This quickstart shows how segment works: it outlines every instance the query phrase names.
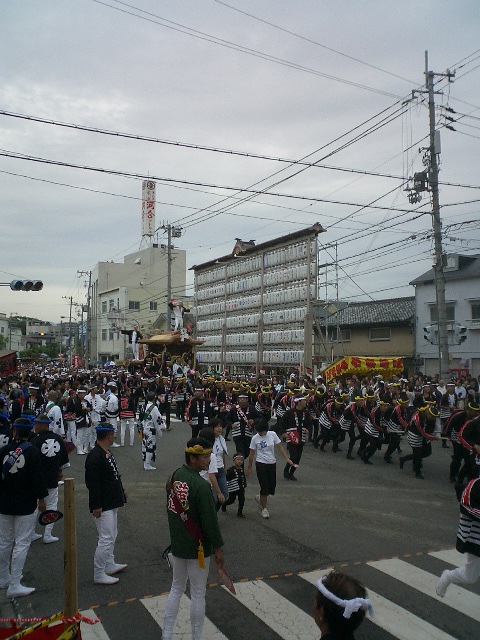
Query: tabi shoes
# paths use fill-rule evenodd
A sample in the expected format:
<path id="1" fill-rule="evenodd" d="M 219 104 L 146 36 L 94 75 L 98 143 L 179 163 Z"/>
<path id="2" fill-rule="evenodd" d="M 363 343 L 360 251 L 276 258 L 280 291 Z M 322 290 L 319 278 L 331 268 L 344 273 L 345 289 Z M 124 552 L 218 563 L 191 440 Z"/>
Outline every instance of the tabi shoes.
<path id="1" fill-rule="evenodd" d="M 96 584 L 111 585 L 116 583 L 120 580 L 119 579 L 115 577 L 107 575 L 108 574 L 104 573 L 98 575 L 94 577 L 94 583 Z"/>
<path id="2" fill-rule="evenodd" d="M 43 541 L 45 544 L 49 544 L 54 543 L 59 541 L 59 538 L 55 536 L 51 535 L 44 535 L 43 537 Z"/>
<path id="3" fill-rule="evenodd" d="M 156 467 L 153 466 L 147 463 L 144 463 L 144 470 L 156 470 Z"/>
<path id="4" fill-rule="evenodd" d="M 109 576 L 111 576 L 122 571 L 127 568 L 128 564 L 123 564 L 115 563 L 105 569 L 105 574 Z"/>
<path id="5" fill-rule="evenodd" d="M 35 591 L 35 588 L 25 586 L 19 583 L 15 584 L 11 584 L 8 588 L 6 593 L 7 597 L 12 598 L 27 596 L 31 594 Z"/>
<path id="6" fill-rule="evenodd" d="M 444 597 L 450 583 L 450 570 L 445 570 L 440 577 L 436 585 L 436 592 L 439 597 Z"/>
<path id="7" fill-rule="evenodd" d="M 44 535 L 34 532 L 33 532 L 30 539 L 30 542 L 33 542 L 38 540 L 44 537 L 42 536 Z"/>
<path id="8" fill-rule="evenodd" d="M 265 519 L 269 519 L 270 517 L 269 512 L 267 508 L 263 508 L 261 511 L 261 517 Z"/>

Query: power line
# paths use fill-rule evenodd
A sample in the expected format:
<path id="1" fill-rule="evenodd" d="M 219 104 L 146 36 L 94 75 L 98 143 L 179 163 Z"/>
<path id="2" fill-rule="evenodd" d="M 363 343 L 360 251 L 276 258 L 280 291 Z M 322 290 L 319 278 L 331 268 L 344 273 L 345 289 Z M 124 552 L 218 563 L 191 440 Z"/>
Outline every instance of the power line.
<path id="1" fill-rule="evenodd" d="M 307 162 L 300 160 L 264 155 L 259 153 L 220 148 L 179 141 L 174 141 L 125 132 L 120 132 L 77 124 L 71 123 L 67 123 L 25 114 L 21 114 L 0 110 L 0 115 L 46 124 L 67 128 L 121 138 L 155 143 L 191 149 L 218 153 L 255 159 L 259 159 L 309 167 L 313 167 L 372 176 L 398 179 L 403 180 L 402 176 L 356 169 L 345 167 L 339 167 L 332 165 L 322 165 L 317 162 Z"/>
<path id="2" fill-rule="evenodd" d="M 400 96 L 372 87 L 364 85 L 328 74 L 319 71 L 257 50 L 252 49 L 230 41 L 222 39 L 164 18 L 158 15 L 118 0 L 112 1 L 159 20 L 155 20 L 109 4 L 100 0 L 92 0 L 96 3 L 137 18 L 189 36 L 221 46 L 284 66 L 297 70 L 303 71 L 308 73 L 382 95 L 393 98 L 399 98 Z"/>
<path id="3" fill-rule="evenodd" d="M 5 150 L 0 150 L 0 156 L 43 164 L 77 169 L 111 175 L 141 179 L 148 179 L 158 182 L 162 182 L 184 184 L 200 186 L 208 188 L 221 189 L 228 191 L 241 191 L 258 195 L 262 195 L 266 193 L 270 196 L 333 204 L 337 204 L 349 206 L 362 207 L 368 206 L 370 208 L 385 210 L 391 210 L 410 213 L 410 210 L 406 209 L 366 205 L 355 203 L 318 198 L 298 195 L 273 192 L 267 192 L 264 190 L 258 190 L 199 182 L 172 178 L 147 175 L 137 173 L 77 164 L 37 157 Z"/>
<path id="4" fill-rule="evenodd" d="M 213 0 L 217 3 L 260 22 L 268 25 L 283 32 L 332 52 L 366 66 L 410 83 L 411 85 L 416 83 L 401 76 L 361 60 L 355 57 L 327 46 L 319 42 L 306 37 L 302 35 L 280 26 L 247 12 L 219 0 Z"/>

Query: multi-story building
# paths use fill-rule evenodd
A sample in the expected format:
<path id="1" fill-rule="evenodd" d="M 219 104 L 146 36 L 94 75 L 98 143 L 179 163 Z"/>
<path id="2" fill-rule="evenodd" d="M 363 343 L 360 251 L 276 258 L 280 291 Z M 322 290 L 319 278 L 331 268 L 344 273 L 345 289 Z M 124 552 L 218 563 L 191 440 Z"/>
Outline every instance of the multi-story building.
<path id="1" fill-rule="evenodd" d="M 445 292 L 450 362 L 449 367 L 453 374 L 463 373 L 478 376 L 480 372 L 480 255 L 471 255 L 451 254 L 446 257 L 444 271 L 446 286 Z M 416 352 L 423 372 L 429 376 L 439 372 L 438 321 L 434 270 L 432 269 L 410 282 L 415 288 L 416 320 Z"/>
<path id="2" fill-rule="evenodd" d="M 123 360 L 133 357 L 127 336 L 121 333 L 117 328 L 130 329 L 137 324 L 142 333 L 149 330 L 162 314 L 167 315 L 168 265 L 168 257 L 170 252 L 171 265 L 171 292 L 173 298 L 182 298 L 185 292 L 186 274 L 186 251 L 171 247 L 169 253 L 168 246 L 154 243 L 147 247 L 125 256 L 122 263 L 100 262 L 92 272 L 91 307 L 89 327 L 91 361 Z"/>
<path id="3" fill-rule="evenodd" d="M 317 300 L 318 248 L 318 234 L 325 231 L 319 223 L 310 227 L 255 246 L 255 241 L 244 242 L 238 239 L 232 253 L 193 267 L 195 274 L 195 304 L 197 337 L 206 340 L 197 353 L 198 362 L 208 368 L 236 371 L 285 369 L 293 367 L 312 368 L 313 322 L 313 304 Z"/>

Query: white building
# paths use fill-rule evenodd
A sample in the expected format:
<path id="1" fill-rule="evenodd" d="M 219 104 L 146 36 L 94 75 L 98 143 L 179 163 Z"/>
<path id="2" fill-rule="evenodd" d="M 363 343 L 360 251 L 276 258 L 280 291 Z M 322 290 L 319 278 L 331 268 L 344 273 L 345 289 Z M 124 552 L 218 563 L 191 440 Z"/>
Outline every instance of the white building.
<path id="1" fill-rule="evenodd" d="M 214 367 L 238 371 L 276 369 L 312 367 L 313 321 L 313 303 L 317 300 L 318 248 L 317 235 L 325 231 L 319 223 L 310 227 L 258 245 L 238 239 L 231 254 L 191 268 L 195 271 L 195 306 L 197 326 L 197 337 L 206 340 L 197 352 L 197 360 L 207 368 Z"/>
<path id="2" fill-rule="evenodd" d="M 453 373 L 480 375 L 480 255 L 468 255 L 453 254 L 448 255 L 444 270 L 446 285 L 446 298 L 449 344 L 449 368 Z M 435 289 L 434 270 L 432 269 L 410 282 L 415 288 L 416 322 L 416 355 L 420 365 L 419 369 L 429 376 L 439 372 L 438 351 L 438 344 L 432 344 L 425 339 L 425 328 L 433 341 L 438 343 L 436 294 Z"/>
<path id="3" fill-rule="evenodd" d="M 167 316 L 168 262 L 168 250 L 166 245 L 153 244 L 145 248 L 125 256 L 122 263 L 108 262 L 100 262 L 92 272 L 90 330 L 90 352 L 92 361 L 124 360 L 132 357 L 132 352 L 128 342 L 128 337 L 118 331 L 117 327 L 130 330 L 137 324 L 142 334 L 148 331 L 155 322 L 159 326 L 159 315 Z M 181 298 L 185 295 L 186 272 L 186 251 L 171 247 L 171 286 L 172 298 Z"/>
<path id="4" fill-rule="evenodd" d="M 17 327 L 12 325 L 9 321 L 9 317 L 4 313 L 0 313 L 0 334 L 5 340 L 5 348 L 19 352 L 23 349 L 22 342 L 22 334 L 21 329 Z"/>

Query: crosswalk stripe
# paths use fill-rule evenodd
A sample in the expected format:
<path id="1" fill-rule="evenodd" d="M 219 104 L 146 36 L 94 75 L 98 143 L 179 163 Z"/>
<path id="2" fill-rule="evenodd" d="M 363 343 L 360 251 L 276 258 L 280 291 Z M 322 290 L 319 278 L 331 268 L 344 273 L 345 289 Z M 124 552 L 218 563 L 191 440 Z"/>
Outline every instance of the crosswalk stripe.
<path id="1" fill-rule="evenodd" d="M 97 622 L 96 624 L 92 625 L 82 622 L 81 623 L 81 634 L 82 640 L 109 640 L 109 637 L 106 632 L 101 622 Z M 94 610 L 90 609 L 79 612 L 85 617 L 93 620 L 97 618 L 97 615 Z"/>
<path id="2" fill-rule="evenodd" d="M 394 559 L 369 562 L 367 564 L 388 575 L 403 582 L 421 592 L 451 607 L 478 622 L 480 621 L 480 597 L 456 585 L 451 584 L 444 598 L 440 598 L 435 592 L 435 588 L 438 577 L 399 559 L 393 558 Z"/>
<path id="3" fill-rule="evenodd" d="M 455 638 L 399 606 L 376 593 L 367 587 L 368 596 L 373 605 L 376 617 L 367 619 L 386 631 L 399 640 L 432 640 L 455 640 Z M 330 568 L 329 569 L 299 574 L 299 577 L 314 585 L 322 577 L 330 572 Z"/>
<path id="4" fill-rule="evenodd" d="M 192 633 L 190 621 L 190 600 L 186 595 L 182 595 L 179 610 L 174 629 L 173 637 L 177 640 L 190 640 Z M 145 607 L 159 627 L 163 629 L 163 620 L 165 612 L 165 608 L 168 595 L 163 595 L 150 598 L 142 599 L 141 602 Z M 203 630 L 203 637 L 212 640 L 228 640 L 218 628 L 206 617 Z"/>
<path id="5" fill-rule="evenodd" d="M 266 624 L 284 640 L 318 640 L 319 629 L 311 617 L 262 581 L 247 582 L 235 583 L 236 599 L 257 617 Z"/>
<path id="6" fill-rule="evenodd" d="M 464 555 L 460 553 L 455 549 L 446 550 L 435 552 L 430 552 L 429 555 L 445 562 L 454 566 L 459 567 L 464 565 L 465 559 Z"/>

